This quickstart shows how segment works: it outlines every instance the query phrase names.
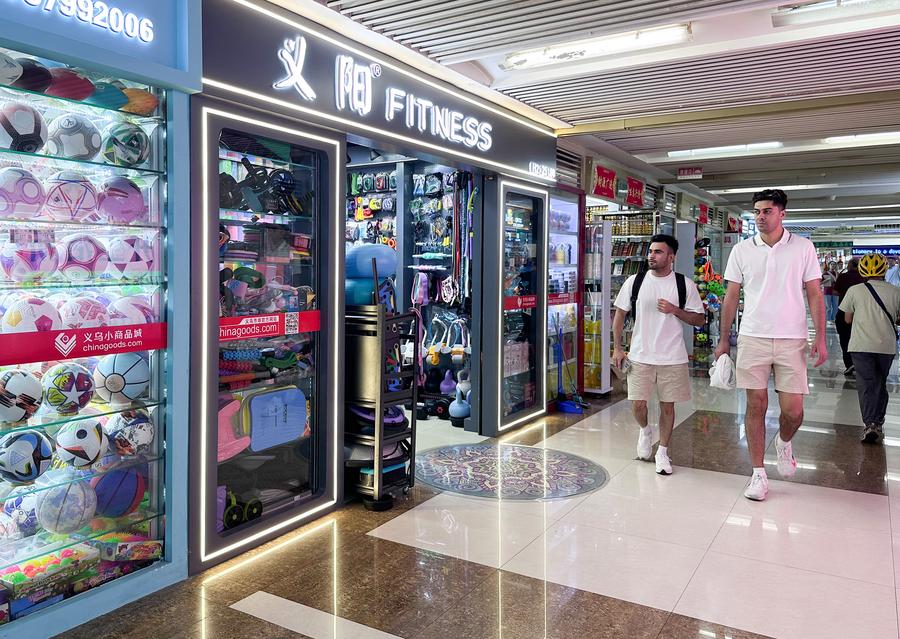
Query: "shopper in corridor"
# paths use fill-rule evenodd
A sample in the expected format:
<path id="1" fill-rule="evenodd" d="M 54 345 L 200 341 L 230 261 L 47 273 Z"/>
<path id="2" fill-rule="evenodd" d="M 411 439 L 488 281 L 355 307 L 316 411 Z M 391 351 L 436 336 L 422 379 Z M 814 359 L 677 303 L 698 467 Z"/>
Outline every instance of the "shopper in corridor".
<path id="1" fill-rule="evenodd" d="M 883 428 L 888 401 L 887 378 L 897 351 L 897 320 L 900 315 L 900 289 L 886 282 L 885 277 L 888 267 L 886 259 L 878 253 L 869 253 L 861 258 L 858 268 L 859 275 L 867 279 L 865 283 L 852 286 L 846 293 L 840 307 L 846 321 L 851 327 L 849 350 L 855 370 L 860 408 L 865 427 L 862 439 L 864 443 L 881 443 L 883 439 Z"/>
<path id="2" fill-rule="evenodd" d="M 825 311 L 821 280 L 822 275 L 814 245 L 807 239 L 792 234 L 782 227 L 788 199 L 783 190 L 767 189 L 753 195 L 754 212 L 758 234 L 739 243 L 730 254 L 724 276 L 728 286 L 721 319 L 721 336 L 714 358 L 729 352 L 728 329 L 734 322 L 742 286 L 745 300 L 739 331 L 736 368 L 737 386 L 747 392 L 746 431 L 753 472 L 744 494 L 750 500 L 764 500 L 768 492 L 768 481 L 764 466 L 765 444 L 765 417 L 768 405 L 768 383 L 773 371 L 780 404 L 780 431 L 775 443 L 778 471 L 784 477 L 792 477 L 797 469 L 790 442 L 803 421 L 803 398 L 808 392 L 806 355 L 808 331 L 804 291 L 813 319 L 816 331 L 811 353 L 817 367 L 826 361 Z"/>
<path id="3" fill-rule="evenodd" d="M 633 413 L 640 427 L 636 453 L 640 459 L 649 461 L 652 453 L 652 436 L 648 421 L 648 403 L 655 387 L 659 398 L 660 412 L 659 424 L 660 442 L 655 458 L 657 473 L 664 475 L 672 474 L 671 462 L 667 450 L 674 426 L 675 402 L 690 400 L 690 384 L 687 353 L 683 337 L 682 322 L 699 327 L 706 320 L 696 283 L 672 270 L 679 244 L 673 236 L 660 234 L 652 237 L 648 257 L 648 271 L 629 277 L 622 287 L 615 301 L 616 312 L 613 324 L 614 347 L 613 364 L 621 369 L 627 357 L 632 364 L 628 376 L 628 398 L 632 403 Z M 634 326 L 630 349 L 627 355 L 621 346 L 626 315 L 634 309 Z"/>
<path id="4" fill-rule="evenodd" d="M 854 374 L 854 365 L 848 349 L 851 331 L 850 324 L 846 321 L 844 312 L 840 310 L 840 305 L 835 318 L 835 327 L 838 334 L 842 357 L 845 368 L 844 374 L 849 376 Z M 839 306 L 850 288 L 866 281 L 858 272 L 859 259 L 854 257 L 849 261 L 847 270 L 839 275 L 834 285 L 834 293 L 838 295 Z"/>

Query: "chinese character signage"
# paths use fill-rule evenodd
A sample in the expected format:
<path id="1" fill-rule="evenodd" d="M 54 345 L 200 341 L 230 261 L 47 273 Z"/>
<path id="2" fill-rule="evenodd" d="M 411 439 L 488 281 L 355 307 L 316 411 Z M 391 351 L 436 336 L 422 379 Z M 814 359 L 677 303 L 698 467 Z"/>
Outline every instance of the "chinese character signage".
<path id="1" fill-rule="evenodd" d="M 625 200 L 626 204 L 639 207 L 644 207 L 644 197 L 645 183 L 634 178 L 628 177 L 627 180 L 627 192 Z"/>
<path id="2" fill-rule="evenodd" d="M 227 317 L 219 318 L 219 338 L 220 342 L 298 334 L 302 332 L 316 332 L 320 330 L 320 311 L 307 311 L 303 312 L 281 313 L 262 315 Z"/>
<path id="3" fill-rule="evenodd" d="M 596 167 L 595 182 L 593 190 L 594 195 L 614 200 L 616 196 L 616 172 L 611 169 L 597 165 Z"/>
<path id="4" fill-rule="evenodd" d="M 0 366 L 39 362 L 74 359 L 129 352 L 165 349 L 167 341 L 167 323 L 152 323 L 109 327 L 86 328 L 55 331 L 42 331 L 0 335 Z"/>
<path id="5" fill-rule="evenodd" d="M 699 224 L 709 224 L 710 217 L 709 214 L 709 206 L 705 204 L 701 203 L 698 205 L 699 211 L 697 220 Z"/>

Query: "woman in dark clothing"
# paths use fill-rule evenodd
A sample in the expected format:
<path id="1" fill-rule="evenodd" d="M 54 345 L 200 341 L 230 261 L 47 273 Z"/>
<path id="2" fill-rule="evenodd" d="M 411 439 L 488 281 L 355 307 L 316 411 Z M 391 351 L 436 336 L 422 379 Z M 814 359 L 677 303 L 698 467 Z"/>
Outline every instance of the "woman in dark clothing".
<path id="1" fill-rule="evenodd" d="M 847 270 L 838 276 L 833 286 L 833 293 L 838 296 L 838 303 L 842 302 L 847 292 L 852 286 L 866 281 L 858 272 L 859 259 L 855 257 L 848 262 Z M 838 310 L 835 319 L 835 325 L 839 338 L 843 361 L 845 366 L 844 375 L 854 375 L 854 370 L 853 362 L 848 349 L 851 332 L 851 325 L 847 323 L 843 311 Z"/>

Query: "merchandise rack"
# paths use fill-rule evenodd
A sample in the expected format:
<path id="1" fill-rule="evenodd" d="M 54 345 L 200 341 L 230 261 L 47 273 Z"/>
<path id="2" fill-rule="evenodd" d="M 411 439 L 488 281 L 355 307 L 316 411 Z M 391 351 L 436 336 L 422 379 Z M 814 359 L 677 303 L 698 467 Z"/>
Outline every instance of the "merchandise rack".
<path id="1" fill-rule="evenodd" d="M 358 481 L 352 482 L 354 490 L 363 497 L 366 507 L 373 510 L 387 510 L 393 505 L 392 490 L 401 489 L 406 494 L 415 482 L 416 410 L 410 411 L 409 426 L 401 432 L 390 435 L 385 435 L 384 410 L 391 407 L 409 405 L 416 406 L 418 401 L 419 357 L 419 318 L 416 312 L 388 315 L 383 305 L 346 306 L 345 338 L 347 351 L 357 353 L 357 365 L 345 369 L 345 403 L 373 409 L 375 417 L 374 432 L 371 436 L 345 430 L 345 441 L 373 447 L 373 483 L 370 487 Z M 406 454 L 408 467 L 404 477 L 390 482 L 383 482 L 385 445 L 400 442 Z M 403 342 L 413 342 L 413 356 L 411 365 L 390 370 L 386 356 L 399 351 Z"/>

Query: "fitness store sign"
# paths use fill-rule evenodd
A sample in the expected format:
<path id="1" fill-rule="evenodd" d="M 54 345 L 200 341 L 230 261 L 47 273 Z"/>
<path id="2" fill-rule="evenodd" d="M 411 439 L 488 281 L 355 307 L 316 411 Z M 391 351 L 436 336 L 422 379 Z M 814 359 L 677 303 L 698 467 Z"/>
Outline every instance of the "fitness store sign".
<path id="1" fill-rule="evenodd" d="M 543 127 L 446 84 L 270 4 L 247 0 L 204 0 L 204 92 L 228 94 L 232 99 L 251 99 L 265 103 L 266 108 L 377 139 L 383 136 L 404 147 L 422 146 L 425 153 L 456 155 L 470 161 L 481 159 L 505 169 L 547 180 L 556 164 L 554 137 Z"/>

